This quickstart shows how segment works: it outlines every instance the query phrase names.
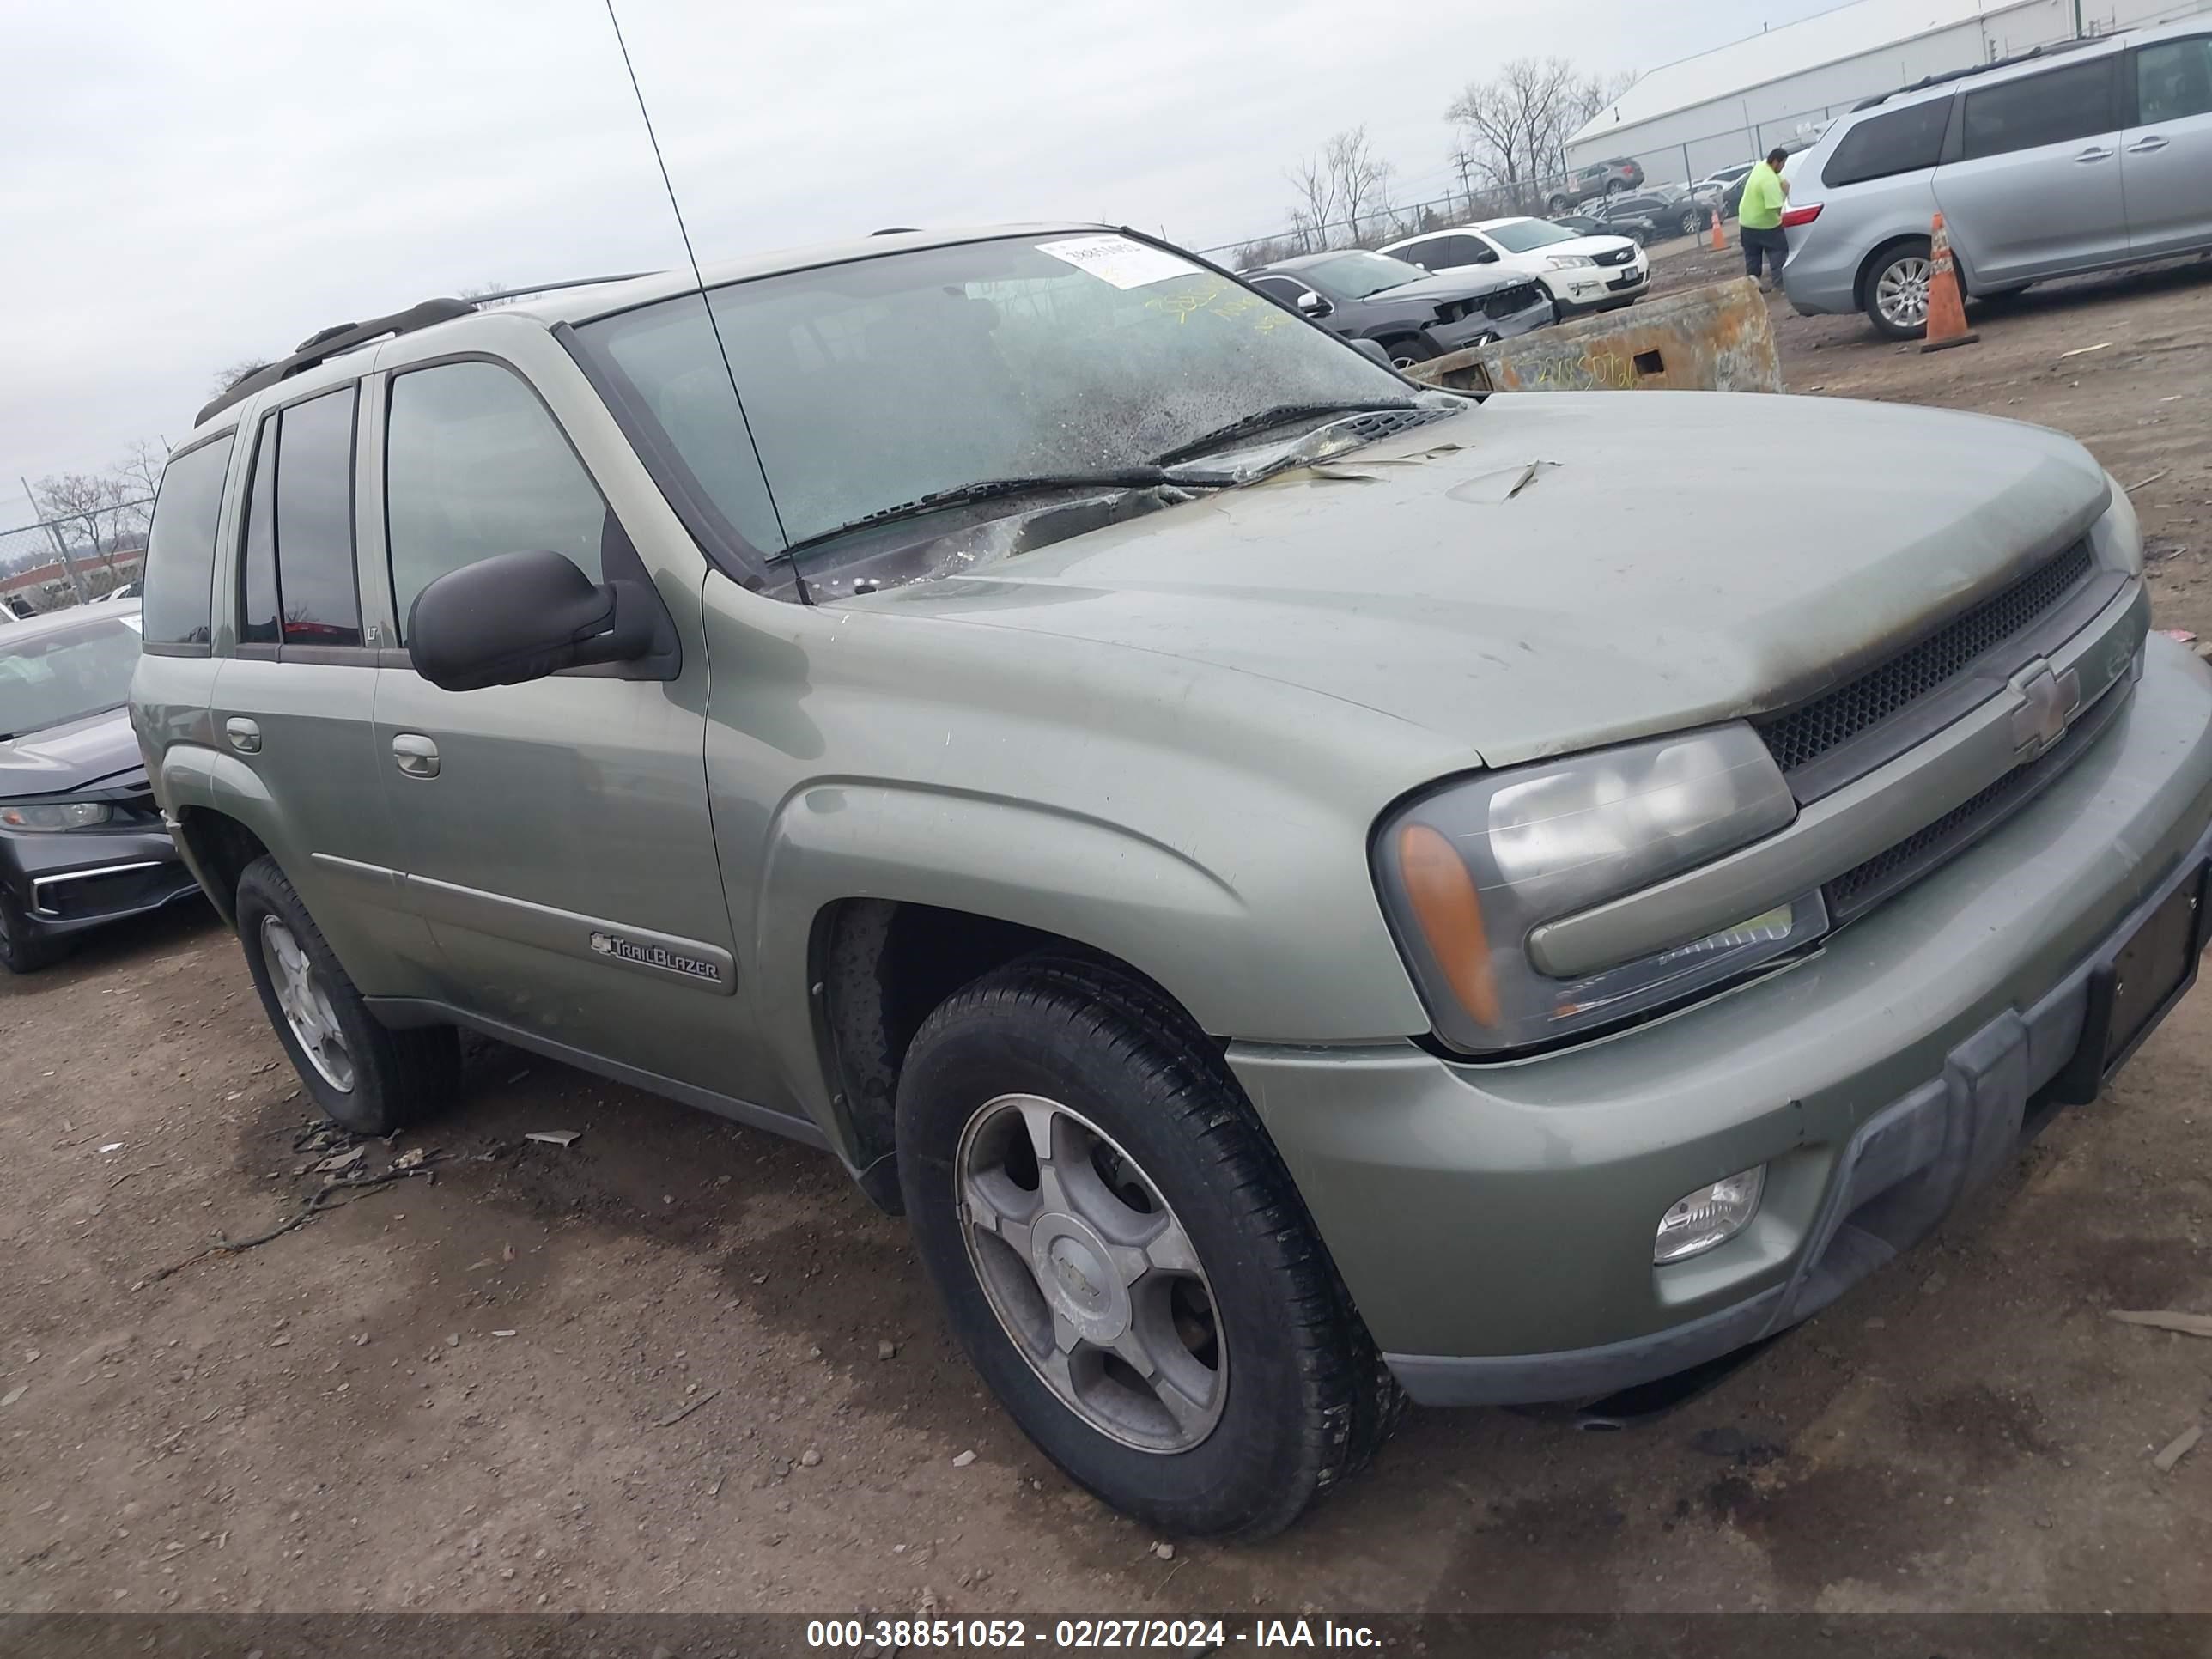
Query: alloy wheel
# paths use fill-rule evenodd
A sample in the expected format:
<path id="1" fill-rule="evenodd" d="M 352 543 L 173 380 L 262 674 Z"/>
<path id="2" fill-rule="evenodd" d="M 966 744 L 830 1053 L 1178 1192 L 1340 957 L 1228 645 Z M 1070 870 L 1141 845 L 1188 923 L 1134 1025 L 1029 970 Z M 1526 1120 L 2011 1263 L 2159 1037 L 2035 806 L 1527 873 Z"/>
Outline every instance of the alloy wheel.
<path id="1" fill-rule="evenodd" d="M 1127 1447 L 1163 1455 L 1187 1451 L 1205 1441 L 1218 1422 L 1227 1399 L 1229 1354 L 1212 1292 L 1189 1235 L 1146 1171 L 1103 1130 L 1068 1106 L 1033 1095 L 1006 1095 L 988 1102 L 966 1125 L 954 1161 L 956 1198 L 970 1263 L 1002 1329 L 1044 1384 L 1088 1426 Z"/>
<path id="2" fill-rule="evenodd" d="M 310 959 L 291 929 L 272 915 L 261 920 L 261 939 L 264 962 L 274 994 L 298 1045 L 325 1083 L 340 1093 L 349 1093 L 355 1086 L 356 1066 L 327 994 Z"/>
<path id="3" fill-rule="evenodd" d="M 1901 331 L 1925 327 L 1929 307 L 1929 262 L 1924 256 L 1912 255 L 1897 259 L 1884 269 L 1878 278 L 1875 296 L 1876 306 L 1885 319 Z"/>

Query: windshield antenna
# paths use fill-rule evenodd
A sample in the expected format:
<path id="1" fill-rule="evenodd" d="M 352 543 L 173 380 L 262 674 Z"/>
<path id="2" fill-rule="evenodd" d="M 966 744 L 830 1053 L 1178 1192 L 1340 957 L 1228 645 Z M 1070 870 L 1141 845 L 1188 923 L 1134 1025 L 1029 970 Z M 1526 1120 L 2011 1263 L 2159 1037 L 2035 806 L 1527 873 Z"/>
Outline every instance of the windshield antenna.
<path id="1" fill-rule="evenodd" d="M 605 8 L 682 240 L 748 442 L 758 461 L 758 450 L 718 321 L 705 290 L 703 276 L 642 92 L 611 0 L 605 0 Z M 790 540 L 771 489 L 763 474 L 763 488 L 776 520 L 779 537 L 788 549 Z M 814 603 L 796 560 L 790 560 L 792 574 L 802 603 Z"/>

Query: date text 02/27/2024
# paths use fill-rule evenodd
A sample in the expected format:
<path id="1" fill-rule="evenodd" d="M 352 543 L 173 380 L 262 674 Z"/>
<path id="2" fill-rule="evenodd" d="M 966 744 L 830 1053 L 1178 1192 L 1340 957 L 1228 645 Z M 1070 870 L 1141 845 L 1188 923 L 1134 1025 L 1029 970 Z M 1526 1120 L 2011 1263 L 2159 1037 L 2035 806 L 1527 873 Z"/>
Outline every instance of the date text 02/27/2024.
<path id="1" fill-rule="evenodd" d="M 1257 1649 L 1374 1649 L 1382 1645 L 1379 1634 L 1365 1625 L 1306 1619 L 1251 1620 L 1086 1618 L 1036 1620 L 1018 1619 L 852 1620 L 809 1620 L 805 1639 L 810 1649 L 870 1648 L 896 1652 L 927 1649 L 1097 1650 L 1101 1650 L 1212 1652 L 1239 1644 Z"/>

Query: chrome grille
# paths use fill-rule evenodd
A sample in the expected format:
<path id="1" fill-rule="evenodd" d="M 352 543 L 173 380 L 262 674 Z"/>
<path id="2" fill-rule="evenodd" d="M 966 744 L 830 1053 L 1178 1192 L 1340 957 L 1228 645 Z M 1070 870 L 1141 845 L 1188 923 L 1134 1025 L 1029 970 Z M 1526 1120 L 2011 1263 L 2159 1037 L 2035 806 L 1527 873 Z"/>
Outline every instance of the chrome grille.
<path id="1" fill-rule="evenodd" d="M 2093 561 L 2087 542 L 2078 542 L 1905 652 L 1798 708 L 1754 724 L 1781 769 L 1790 774 L 1909 707 L 1959 676 L 1980 657 L 2051 610 L 2091 574 Z"/>
<path id="2" fill-rule="evenodd" d="M 1628 264 L 1633 259 L 1635 250 L 1633 246 L 1625 246 L 1620 248 L 1601 252 L 1593 256 L 1595 264 L 1603 266 L 1613 266 Z"/>

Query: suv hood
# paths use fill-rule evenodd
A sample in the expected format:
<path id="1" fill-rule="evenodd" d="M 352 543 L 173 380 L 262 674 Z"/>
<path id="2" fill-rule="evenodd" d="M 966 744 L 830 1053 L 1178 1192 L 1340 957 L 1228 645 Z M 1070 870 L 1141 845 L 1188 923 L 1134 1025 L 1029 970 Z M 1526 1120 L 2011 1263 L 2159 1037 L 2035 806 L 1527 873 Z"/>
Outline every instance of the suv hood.
<path id="1" fill-rule="evenodd" d="M 852 607 L 1005 628 L 1184 659 L 1285 683 L 1376 711 L 1468 744 L 1493 765 L 1788 706 L 1848 676 L 2085 532 L 2110 500 L 2106 475 L 2081 447 L 2057 433 L 1989 417 L 1819 398 L 1642 392 L 1509 396 L 1337 457 L 950 576 L 851 601 Z"/>
<path id="2" fill-rule="evenodd" d="M 118 708 L 24 734 L 11 742 L 0 742 L 0 799 L 44 795 L 105 784 L 121 775 L 143 770 L 143 761 L 126 710 Z"/>

